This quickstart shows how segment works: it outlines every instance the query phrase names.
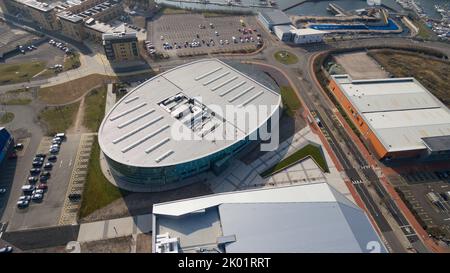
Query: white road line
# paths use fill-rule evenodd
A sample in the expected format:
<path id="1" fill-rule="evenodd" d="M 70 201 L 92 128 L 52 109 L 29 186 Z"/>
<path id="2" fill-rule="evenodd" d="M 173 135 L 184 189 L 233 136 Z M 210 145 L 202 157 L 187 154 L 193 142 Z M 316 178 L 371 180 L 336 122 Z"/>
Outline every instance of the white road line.
<path id="1" fill-rule="evenodd" d="M 62 166 L 63 160 L 61 160 L 60 163 L 60 169 Z"/>
<path id="2" fill-rule="evenodd" d="M 72 164 L 72 159 L 70 159 L 68 167 L 69 165 L 69 168 Z"/>

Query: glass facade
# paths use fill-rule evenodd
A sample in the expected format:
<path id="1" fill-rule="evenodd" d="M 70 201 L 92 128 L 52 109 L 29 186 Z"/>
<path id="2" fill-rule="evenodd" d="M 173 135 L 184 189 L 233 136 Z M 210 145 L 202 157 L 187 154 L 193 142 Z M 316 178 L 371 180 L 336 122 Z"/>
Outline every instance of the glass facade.
<path id="1" fill-rule="evenodd" d="M 199 159 L 175 165 L 169 166 L 151 168 L 131 166 L 116 162 L 105 155 L 113 175 L 124 181 L 134 184 L 158 187 L 179 182 L 184 179 L 194 176 L 212 169 L 214 163 L 236 153 L 249 143 L 249 139 L 244 139 L 227 148 Z"/>

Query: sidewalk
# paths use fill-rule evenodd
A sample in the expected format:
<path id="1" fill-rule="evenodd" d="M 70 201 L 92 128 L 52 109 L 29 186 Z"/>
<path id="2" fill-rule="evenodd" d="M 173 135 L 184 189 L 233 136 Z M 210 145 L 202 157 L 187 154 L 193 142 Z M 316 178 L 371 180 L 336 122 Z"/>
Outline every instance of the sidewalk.
<path id="1" fill-rule="evenodd" d="M 143 233 L 147 233 L 152 231 L 152 214 L 146 214 L 142 215 L 121 218 L 82 224 L 80 226 L 77 242 L 84 242 L 95 241 L 108 239 L 140 234 Z"/>

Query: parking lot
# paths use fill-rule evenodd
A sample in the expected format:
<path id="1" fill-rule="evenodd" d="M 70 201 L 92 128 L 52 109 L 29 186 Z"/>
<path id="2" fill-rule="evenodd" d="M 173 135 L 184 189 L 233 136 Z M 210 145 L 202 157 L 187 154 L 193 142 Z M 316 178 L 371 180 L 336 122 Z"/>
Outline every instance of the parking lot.
<path id="1" fill-rule="evenodd" d="M 429 227 L 439 227 L 442 231 L 447 233 L 447 238 L 450 239 L 450 205 L 449 201 L 450 197 L 448 193 L 450 190 L 450 170 L 441 170 L 435 171 L 412 172 L 404 173 L 399 176 L 391 177 L 389 178 L 392 184 L 402 193 L 404 197 L 420 218 L 423 223 Z M 436 196 L 436 201 L 434 202 L 426 195 L 430 193 L 434 193 L 432 195 Z"/>
<path id="2" fill-rule="evenodd" d="M 42 201 L 38 202 L 31 201 L 27 208 L 17 208 L 17 201 L 23 194 L 21 187 L 28 184 L 29 171 L 32 167 L 32 162 L 35 154 L 44 153 L 48 155 L 48 151 L 51 144 L 51 138 L 43 137 L 35 149 L 31 146 L 24 146 L 23 155 L 19 156 L 16 160 L 9 160 L 5 169 L 9 172 L 1 178 L 9 182 L 13 180 L 12 186 L 8 195 L 9 197 L 6 209 L 1 222 L 7 224 L 8 231 L 51 226 L 58 225 L 60 217 L 66 197 L 67 190 L 71 175 L 80 140 L 80 135 L 68 135 L 66 140 L 62 144 L 53 167 L 50 171 L 51 175 L 47 182 L 48 189 L 44 194 Z"/>
<path id="3" fill-rule="evenodd" d="M 260 30 L 255 17 L 251 16 L 234 16 L 212 17 L 205 17 L 201 14 L 175 14 L 173 15 L 163 15 L 149 22 L 147 26 L 147 40 L 153 43 L 157 51 L 171 55 L 199 55 L 213 53 L 219 53 L 243 51 L 251 51 L 257 48 L 258 35 L 264 34 Z M 169 49 L 164 49 L 164 43 L 170 45 Z M 232 36 L 236 38 L 236 42 L 233 42 Z M 240 25 L 242 20 L 244 25 Z M 243 29 L 246 30 L 244 35 Z M 263 35 L 260 39 L 264 39 Z"/>
<path id="4" fill-rule="evenodd" d="M 17 47 L 18 46 L 16 45 L 28 43 L 27 42 L 38 38 L 37 36 L 26 31 L 12 26 L 7 24 L 3 22 L 0 22 L 0 52 L 5 52 L 9 50 Z"/>

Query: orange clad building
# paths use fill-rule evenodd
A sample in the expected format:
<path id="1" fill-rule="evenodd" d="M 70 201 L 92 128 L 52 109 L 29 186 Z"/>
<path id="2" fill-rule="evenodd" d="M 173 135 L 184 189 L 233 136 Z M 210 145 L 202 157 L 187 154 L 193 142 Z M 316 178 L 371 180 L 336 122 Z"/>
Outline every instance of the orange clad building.
<path id="1" fill-rule="evenodd" d="M 418 158 L 450 158 L 450 113 L 449 109 L 416 80 L 412 78 L 396 78 L 361 80 L 354 80 L 348 75 L 333 75 L 329 87 L 343 108 L 360 132 L 362 137 L 371 147 L 379 159 Z"/>

